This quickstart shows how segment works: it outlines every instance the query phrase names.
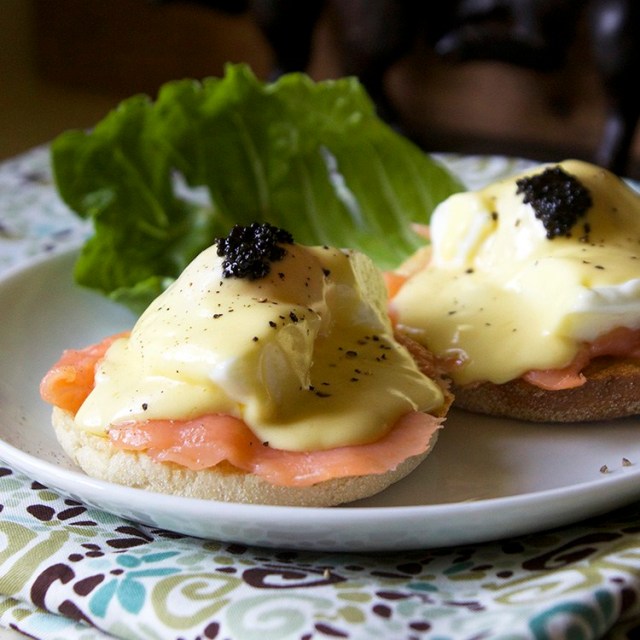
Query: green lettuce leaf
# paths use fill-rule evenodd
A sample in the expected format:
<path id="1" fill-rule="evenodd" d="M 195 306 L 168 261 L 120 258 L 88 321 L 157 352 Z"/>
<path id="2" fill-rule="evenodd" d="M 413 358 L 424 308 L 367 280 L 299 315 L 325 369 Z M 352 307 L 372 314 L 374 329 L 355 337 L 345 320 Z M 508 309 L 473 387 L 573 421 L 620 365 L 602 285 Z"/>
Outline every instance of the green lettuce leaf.
<path id="1" fill-rule="evenodd" d="M 172 81 L 161 88 L 155 101 L 145 96 L 135 96 L 121 103 L 89 132 L 67 131 L 52 142 L 51 155 L 56 188 L 64 202 L 82 218 L 92 219 L 94 232 L 82 249 L 74 270 L 77 283 L 99 290 L 139 312 L 172 281 L 197 254 L 234 225 L 264 220 L 291 232 L 298 243 L 356 248 L 366 253 L 383 269 L 395 267 L 423 243 L 410 227 L 412 222 L 427 223 L 435 204 L 463 187 L 447 170 L 378 118 L 371 100 L 355 77 L 314 83 L 306 74 L 287 74 L 272 84 L 259 81 L 245 65 L 228 65 L 224 78 Z"/>

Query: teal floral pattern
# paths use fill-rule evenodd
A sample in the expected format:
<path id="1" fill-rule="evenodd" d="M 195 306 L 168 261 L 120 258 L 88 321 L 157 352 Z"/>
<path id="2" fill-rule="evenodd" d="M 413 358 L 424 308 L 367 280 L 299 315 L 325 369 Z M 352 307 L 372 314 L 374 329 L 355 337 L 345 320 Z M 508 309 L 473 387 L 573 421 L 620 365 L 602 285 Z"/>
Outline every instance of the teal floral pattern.
<path id="1" fill-rule="evenodd" d="M 266 549 L 194 538 L 129 522 L 61 495 L 0 462 L 0 626 L 16 629 L 30 637 L 50 640 L 149 639 L 311 640 L 336 638 L 385 639 L 482 640 L 640 638 L 640 503 L 572 527 L 489 544 L 386 554 L 337 554 Z M 45 147 L 0 166 L 0 269 L 6 270 L 38 256 L 77 244 L 88 232 L 55 197 Z M 485 181 L 524 167 L 525 161 L 447 156 L 441 159 L 462 175 L 472 162 L 475 174 Z"/>
<path id="2" fill-rule="evenodd" d="M 103 635 L 129 639 L 186 638 L 238 638 L 244 640 L 335 638 L 423 638 L 452 639 L 600 638 L 620 622 L 630 625 L 640 613 L 639 552 L 636 536 L 640 505 L 572 528 L 486 545 L 382 555 L 330 554 L 317 552 L 277 551 L 196 539 L 124 521 L 61 496 L 3 466 L 0 470 L 0 594 L 0 622 L 35 637 L 98 638 Z"/>

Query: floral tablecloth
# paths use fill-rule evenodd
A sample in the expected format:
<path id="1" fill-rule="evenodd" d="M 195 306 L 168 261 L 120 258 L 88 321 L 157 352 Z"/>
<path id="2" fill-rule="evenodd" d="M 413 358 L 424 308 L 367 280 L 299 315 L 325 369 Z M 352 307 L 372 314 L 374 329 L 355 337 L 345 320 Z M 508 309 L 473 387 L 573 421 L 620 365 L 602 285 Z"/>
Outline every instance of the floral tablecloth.
<path id="1" fill-rule="evenodd" d="M 71 640 L 104 638 L 268 640 L 342 638 L 429 639 L 579 639 L 640 637 L 640 503 L 593 520 L 557 530 L 487 544 L 386 554 L 329 553 L 267 549 L 193 538 L 129 522 L 56 493 L 0 461 L 0 626 L 16 629 L 34 638 Z M 58 200 L 51 182 L 47 148 L 40 148 L 0 165 L 0 270 L 5 270 L 44 254 L 75 245 L 89 232 Z"/>

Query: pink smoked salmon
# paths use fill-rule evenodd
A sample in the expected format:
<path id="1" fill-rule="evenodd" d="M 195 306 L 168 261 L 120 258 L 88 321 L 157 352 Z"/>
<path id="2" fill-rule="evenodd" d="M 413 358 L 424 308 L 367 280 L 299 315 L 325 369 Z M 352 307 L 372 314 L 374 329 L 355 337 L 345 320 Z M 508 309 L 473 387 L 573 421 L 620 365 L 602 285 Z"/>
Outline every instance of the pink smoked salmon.
<path id="1" fill-rule="evenodd" d="M 640 329 L 632 329 L 620 327 L 601 336 L 591 343 L 585 343 L 572 362 L 566 367 L 560 369 L 540 370 L 530 371 L 523 376 L 524 380 L 536 386 L 549 390 L 557 390 L 573 388 L 583 385 L 586 379 L 582 372 L 592 359 L 602 356 L 612 356 L 617 357 L 640 358 Z"/>
<path id="2" fill-rule="evenodd" d="M 241 471 L 253 473 L 273 484 L 288 486 L 307 486 L 333 478 L 384 473 L 395 468 L 406 459 L 426 451 L 443 420 L 420 412 L 411 412 L 401 418 L 386 436 L 373 443 L 341 447 L 327 450 L 304 452 L 288 451 L 272 448 L 259 440 L 242 420 L 226 415 L 214 414 L 190 421 L 168 420 L 151 420 L 113 425 L 108 434 L 114 446 L 125 450 L 142 451 L 159 462 L 171 462 L 195 470 L 210 468 L 225 460 Z M 83 349 L 65 351 L 60 359 L 45 376 L 39 389 L 44 400 L 65 410 L 75 413 L 93 387 L 95 368 L 113 341 L 127 334 L 119 334 Z"/>
<path id="3" fill-rule="evenodd" d="M 68 349 L 64 351 L 60 359 L 45 375 L 40 385 L 40 395 L 48 403 L 75 414 L 93 388 L 96 365 L 113 342 L 119 338 L 128 336 L 128 331 L 108 337 L 96 344 L 80 349 Z"/>

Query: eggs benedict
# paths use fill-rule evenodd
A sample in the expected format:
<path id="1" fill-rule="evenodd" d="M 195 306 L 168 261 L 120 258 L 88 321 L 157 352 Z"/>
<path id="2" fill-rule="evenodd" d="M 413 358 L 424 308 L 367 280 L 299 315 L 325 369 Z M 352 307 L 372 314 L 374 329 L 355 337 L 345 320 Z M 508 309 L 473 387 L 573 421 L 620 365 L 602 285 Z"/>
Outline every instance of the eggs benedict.
<path id="1" fill-rule="evenodd" d="M 176 281 L 147 308 L 130 331 L 84 349 L 67 351 L 40 384 L 42 398 L 54 405 L 53 422 L 62 448 L 90 475 L 118 483 L 161 492 L 221 500 L 259 503 L 328 506 L 374 494 L 409 473 L 432 449 L 451 398 L 427 351 L 404 338 L 396 339 L 386 309 L 386 293 L 381 274 L 367 257 L 355 251 L 297 245 L 289 233 L 265 223 L 235 228 L 195 258 Z"/>
<path id="2" fill-rule="evenodd" d="M 582 161 L 570 160 L 554 165 L 543 165 L 515 177 L 499 181 L 477 191 L 455 194 L 438 206 L 432 217 L 429 230 L 430 242 L 395 272 L 396 285 L 390 309 L 399 330 L 427 347 L 448 369 L 457 406 L 478 412 L 538 421 L 581 421 L 613 418 L 640 413 L 640 196 L 618 177 L 603 169 Z"/>

